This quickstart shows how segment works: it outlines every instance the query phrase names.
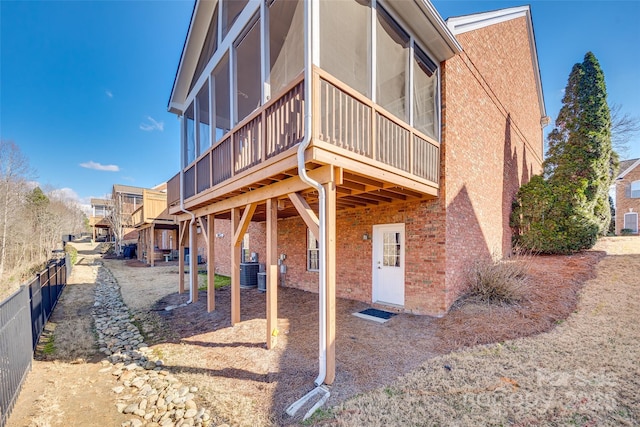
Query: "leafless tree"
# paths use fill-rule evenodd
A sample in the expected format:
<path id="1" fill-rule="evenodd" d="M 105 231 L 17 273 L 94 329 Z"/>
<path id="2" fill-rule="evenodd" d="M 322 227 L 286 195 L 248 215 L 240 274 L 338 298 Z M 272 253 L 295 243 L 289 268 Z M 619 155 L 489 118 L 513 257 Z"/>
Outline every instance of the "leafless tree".
<path id="1" fill-rule="evenodd" d="M 124 229 L 127 224 L 126 224 L 124 212 L 125 204 L 122 193 L 115 193 L 110 197 L 111 203 L 111 208 L 106 217 L 115 239 L 115 253 L 120 255 L 122 247 L 122 243 L 124 235 Z"/>
<path id="2" fill-rule="evenodd" d="M 622 111 L 622 106 L 619 104 L 612 104 L 610 108 L 611 124 L 611 137 L 613 149 L 618 153 L 620 159 L 626 159 L 629 155 L 629 144 L 633 138 L 640 134 L 640 118 L 632 116 Z"/>
<path id="3" fill-rule="evenodd" d="M 25 190 L 25 183 L 31 173 L 28 162 L 17 145 L 13 141 L 0 140 L 0 192 L 1 196 L 0 205 L 0 277 L 3 276 L 7 260 L 8 252 L 7 254 L 11 226 L 17 218 L 12 214 L 19 205 Z"/>

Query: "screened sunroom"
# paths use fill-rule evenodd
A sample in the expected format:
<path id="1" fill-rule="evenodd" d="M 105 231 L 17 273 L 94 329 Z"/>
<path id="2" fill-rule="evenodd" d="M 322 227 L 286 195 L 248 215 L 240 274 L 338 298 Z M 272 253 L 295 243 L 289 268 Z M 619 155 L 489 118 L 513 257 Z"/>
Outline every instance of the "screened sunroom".
<path id="1" fill-rule="evenodd" d="M 327 165 L 340 169 L 338 208 L 349 208 L 408 198 L 437 197 L 440 171 L 440 63 L 459 51 L 459 46 L 431 4 L 422 0 L 383 1 L 369 0 L 220 0 L 197 1 L 168 107 L 181 118 L 181 172 L 168 182 L 168 203 L 175 214 L 181 197 L 188 209 L 195 209 L 297 175 L 296 147 L 305 137 L 305 93 L 310 94 L 311 110 L 310 144 L 304 157 L 309 171 Z"/>

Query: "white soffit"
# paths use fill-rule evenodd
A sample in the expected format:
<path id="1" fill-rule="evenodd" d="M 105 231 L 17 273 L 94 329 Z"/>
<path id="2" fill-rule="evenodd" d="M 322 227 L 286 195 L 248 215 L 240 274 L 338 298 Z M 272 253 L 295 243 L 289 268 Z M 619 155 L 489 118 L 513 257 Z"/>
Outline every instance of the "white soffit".
<path id="1" fill-rule="evenodd" d="M 546 113 L 540 71 L 537 54 L 537 50 L 530 7 L 529 5 L 509 8 L 463 16 L 447 18 L 446 23 L 449 29 L 455 36 L 466 32 L 483 28 L 496 24 L 522 17 L 526 17 L 529 36 L 529 40 L 530 48 L 541 112 L 541 117 L 545 117 Z"/>
<path id="2" fill-rule="evenodd" d="M 429 0 L 407 0 L 395 1 L 387 0 L 379 2 L 385 7 L 390 8 L 397 13 L 410 28 L 417 38 L 438 61 L 441 62 L 451 58 L 462 51 L 462 47 L 447 26 L 445 22 L 434 7 Z"/>
<path id="3" fill-rule="evenodd" d="M 213 13 L 217 1 L 197 1 L 194 7 L 188 32 L 184 45 L 169 101 L 168 110 L 174 113 L 179 114 L 183 113 L 177 107 L 182 106 L 189 92 L 189 88 L 206 36 Z"/>
<path id="4" fill-rule="evenodd" d="M 485 27 L 528 15 L 530 10 L 528 6 L 517 7 L 486 12 L 469 15 L 448 18 L 446 22 L 448 27 L 451 31 L 455 35 Z"/>

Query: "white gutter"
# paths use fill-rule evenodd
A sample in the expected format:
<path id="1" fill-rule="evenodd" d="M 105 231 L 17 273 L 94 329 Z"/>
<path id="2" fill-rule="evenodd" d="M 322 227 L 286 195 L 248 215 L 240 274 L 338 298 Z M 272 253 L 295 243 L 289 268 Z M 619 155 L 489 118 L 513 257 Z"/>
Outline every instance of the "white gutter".
<path id="1" fill-rule="evenodd" d="M 184 138 L 182 134 L 184 116 L 182 115 L 180 119 L 181 121 L 181 144 L 180 149 L 181 153 L 180 186 L 180 210 L 185 213 L 191 215 L 191 218 L 189 226 L 189 247 L 190 251 L 189 262 L 189 299 L 184 305 L 193 303 L 193 298 L 192 275 L 197 273 L 197 247 L 195 252 L 196 254 L 194 258 L 193 250 L 195 237 L 192 232 L 194 224 L 196 220 L 195 214 L 192 212 L 185 209 L 184 202 L 184 169 L 183 165 L 185 164 L 185 152 L 183 144 L 183 140 Z M 184 257 L 183 253 L 178 256 Z M 181 242 L 179 242 L 179 248 Z M 184 274 L 182 271 L 180 274 Z"/>
<path id="2" fill-rule="evenodd" d="M 319 255 L 320 263 L 318 292 L 319 296 L 319 370 L 318 375 L 314 382 L 316 388 L 288 407 L 286 411 L 292 417 L 309 400 L 318 395 L 322 396 L 320 400 L 314 404 L 304 417 L 305 421 L 309 417 L 321 406 L 326 402 L 330 394 L 323 384 L 326 377 L 327 365 L 327 351 L 326 310 L 327 303 L 326 298 L 326 288 L 327 284 L 326 277 L 327 270 L 326 259 L 326 239 L 325 235 L 326 223 L 326 195 L 324 187 L 318 182 L 308 176 L 305 163 L 305 152 L 311 141 L 312 125 L 312 77 L 313 57 L 311 36 L 312 32 L 312 0 L 306 0 L 304 4 L 305 28 L 304 34 L 305 58 L 304 63 L 305 67 L 304 74 L 304 103 L 305 113 L 304 117 L 305 129 L 303 141 L 301 141 L 297 151 L 298 173 L 301 180 L 317 190 L 319 197 L 319 236 L 317 236 L 319 244 Z"/>
<path id="3" fill-rule="evenodd" d="M 326 354 L 327 350 L 326 335 L 326 241 L 325 233 L 326 225 L 326 196 L 324 186 L 308 176 L 305 163 L 305 151 L 311 141 L 312 121 L 312 69 L 313 65 L 312 40 L 310 40 L 312 32 L 312 9 L 311 4 L 312 0 L 307 0 L 305 4 L 305 23 L 310 27 L 305 30 L 305 70 L 304 74 L 305 84 L 304 92 L 305 100 L 305 135 L 297 150 L 298 172 L 301 180 L 315 188 L 319 195 L 319 234 L 318 238 L 319 246 L 319 258 L 321 263 L 319 274 L 319 374 L 314 382 L 316 386 L 320 386 L 324 381 L 326 374 Z"/>

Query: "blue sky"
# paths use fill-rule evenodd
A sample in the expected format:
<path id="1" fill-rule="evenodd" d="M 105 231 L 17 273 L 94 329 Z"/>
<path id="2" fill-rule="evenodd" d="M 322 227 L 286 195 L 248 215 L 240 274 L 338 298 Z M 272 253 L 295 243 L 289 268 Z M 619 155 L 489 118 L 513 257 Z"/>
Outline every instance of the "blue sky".
<path id="1" fill-rule="evenodd" d="M 83 203 L 109 192 L 113 183 L 149 187 L 170 179 L 179 169 L 179 123 L 175 116 L 165 110 L 194 4 L 190 1 L 0 1 L 0 136 L 18 143 L 36 173 L 34 177 L 41 185 L 63 189 Z M 624 112 L 640 118 L 640 24 L 640 1 L 530 1 L 532 11 L 547 113 L 554 120 L 560 108 L 562 93 L 572 66 L 590 50 L 596 55 L 605 73 L 610 103 L 622 104 Z M 523 1 L 433 1 L 443 18 L 527 4 Z M 640 139 L 632 146 L 630 157 L 640 157 Z"/>

